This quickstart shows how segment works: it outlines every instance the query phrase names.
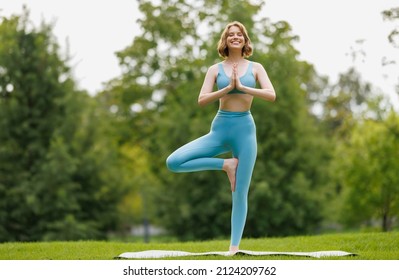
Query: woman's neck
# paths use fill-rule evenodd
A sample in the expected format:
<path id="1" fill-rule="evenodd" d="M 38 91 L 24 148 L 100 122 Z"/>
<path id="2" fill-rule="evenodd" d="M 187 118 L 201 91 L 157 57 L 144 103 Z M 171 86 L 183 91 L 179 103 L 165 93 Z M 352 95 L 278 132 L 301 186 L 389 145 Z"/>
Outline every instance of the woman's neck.
<path id="1" fill-rule="evenodd" d="M 228 63 L 237 63 L 241 62 L 244 58 L 241 53 L 241 51 L 235 52 L 229 51 L 229 56 L 224 60 Z"/>

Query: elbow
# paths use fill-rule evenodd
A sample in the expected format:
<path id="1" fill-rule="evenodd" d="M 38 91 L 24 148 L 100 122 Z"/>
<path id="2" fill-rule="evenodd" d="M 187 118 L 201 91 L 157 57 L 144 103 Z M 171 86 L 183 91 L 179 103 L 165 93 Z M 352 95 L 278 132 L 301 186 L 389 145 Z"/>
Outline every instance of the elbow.
<path id="1" fill-rule="evenodd" d="M 271 103 L 272 102 L 275 102 L 276 100 L 276 95 L 277 94 L 273 93 L 270 98 Z"/>
<path id="2" fill-rule="evenodd" d="M 273 88 L 265 88 L 264 90 L 263 88 L 262 94 L 258 96 L 260 97 L 264 100 L 270 102 L 275 102 L 276 98 L 276 94 Z"/>
<path id="3" fill-rule="evenodd" d="M 275 102 L 276 98 L 276 94 L 274 90 L 275 89 L 273 89 L 269 91 L 268 98 L 267 97 L 268 101 L 273 102 Z"/>
<path id="4" fill-rule="evenodd" d="M 198 105 L 201 107 L 203 107 L 207 104 L 203 98 L 198 98 Z"/>

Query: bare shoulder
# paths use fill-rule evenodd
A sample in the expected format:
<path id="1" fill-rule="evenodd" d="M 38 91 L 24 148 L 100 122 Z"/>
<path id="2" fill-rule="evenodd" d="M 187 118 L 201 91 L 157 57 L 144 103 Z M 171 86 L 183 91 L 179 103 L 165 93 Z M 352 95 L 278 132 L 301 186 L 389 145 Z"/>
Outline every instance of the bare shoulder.
<path id="1" fill-rule="evenodd" d="M 208 72 L 213 74 L 218 72 L 218 64 L 220 63 L 216 63 L 212 65 L 208 68 Z"/>
<path id="2" fill-rule="evenodd" d="M 212 80 L 216 79 L 218 72 L 218 63 L 211 65 L 208 69 L 206 75 L 206 77 L 212 79 Z"/>
<path id="3" fill-rule="evenodd" d="M 257 81 L 264 79 L 264 77 L 267 77 L 267 74 L 265 69 L 263 65 L 257 62 L 253 62 L 253 72 L 255 76 L 256 80 L 259 80 Z"/>
<path id="4" fill-rule="evenodd" d="M 254 70 L 258 72 L 259 71 L 265 71 L 265 69 L 263 65 L 262 64 L 257 62 L 253 62 L 253 66 Z"/>

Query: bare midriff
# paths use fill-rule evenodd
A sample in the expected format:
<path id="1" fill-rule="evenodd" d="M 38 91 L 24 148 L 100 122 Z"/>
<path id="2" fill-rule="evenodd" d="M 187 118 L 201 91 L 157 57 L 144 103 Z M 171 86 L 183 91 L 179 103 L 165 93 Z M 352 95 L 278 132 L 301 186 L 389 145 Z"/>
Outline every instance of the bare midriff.
<path id="1" fill-rule="evenodd" d="M 239 112 L 249 111 L 250 110 L 253 98 L 251 95 L 245 94 L 229 94 L 220 98 L 220 102 L 219 109 L 226 111 Z"/>

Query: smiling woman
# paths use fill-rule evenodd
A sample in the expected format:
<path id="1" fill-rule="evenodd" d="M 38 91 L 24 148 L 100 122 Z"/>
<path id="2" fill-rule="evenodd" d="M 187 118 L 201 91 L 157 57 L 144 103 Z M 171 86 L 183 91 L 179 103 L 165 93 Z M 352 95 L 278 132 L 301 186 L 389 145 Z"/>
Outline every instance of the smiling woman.
<path id="1" fill-rule="evenodd" d="M 245 57 L 249 57 L 252 53 L 252 45 L 245 26 L 238 22 L 231 22 L 225 29 L 221 36 L 221 40 L 219 41 L 218 50 L 219 54 L 223 57 L 229 57 L 229 48 L 237 48 L 241 51 L 241 55 Z"/>
<path id="2" fill-rule="evenodd" d="M 209 133 L 185 145 L 174 152 L 167 158 L 167 167 L 174 172 L 190 172 L 208 170 L 222 170 L 226 172 L 231 185 L 232 197 L 231 232 L 230 253 L 234 254 L 238 251 L 246 220 L 247 212 L 247 198 L 252 174 L 255 163 L 257 152 L 256 127 L 250 111 L 253 98 L 257 97 L 269 101 L 275 101 L 275 92 L 266 72 L 261 64 L 247 60 L 252 53 L 252 46 L 245 27 L 239 22 L 235 21 L 227 25 L 221 35 L 218 45 L 218 53 L 225 61 L 212 65 L 207 72 L 197 101 L 201 107 L 219 100 L 219 110 L 214 119 Z M 232 157 L 227 159 L 217 158 L 215 156 L 232 151 Z M 261 87 L 256 89 L 256 81 Z M 214 91 L 215 82 L 218 89 Z"/>

